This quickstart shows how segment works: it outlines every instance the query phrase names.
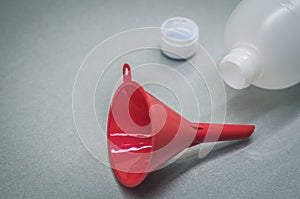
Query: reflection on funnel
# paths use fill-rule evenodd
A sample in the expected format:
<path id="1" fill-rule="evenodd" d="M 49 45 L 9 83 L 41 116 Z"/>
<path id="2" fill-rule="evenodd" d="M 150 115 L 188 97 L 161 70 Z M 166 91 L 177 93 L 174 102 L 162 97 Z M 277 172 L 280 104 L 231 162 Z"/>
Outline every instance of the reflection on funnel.
<path id="1" fill-rule="evenodd" d="M 131 76 L 131 70 L 129 64 L 124 64 L 123 69 L 123 82 L 114 95 L 110 108 L 107 127 L 108 149 L 111 166 L 116 177 L 121 184 L 127 187 L 134 187 L 140 184 L 145 179 L 149 172 L 157 169 L 181 151 L 189 147 L 197 145 L 204 142 L 224 141 L 246 139 L 254 132 L 254 125 L 242 125 L 193 123 L 187 120 L 163 103 L 147 92 L 136 82 L 132 81 Z"/>

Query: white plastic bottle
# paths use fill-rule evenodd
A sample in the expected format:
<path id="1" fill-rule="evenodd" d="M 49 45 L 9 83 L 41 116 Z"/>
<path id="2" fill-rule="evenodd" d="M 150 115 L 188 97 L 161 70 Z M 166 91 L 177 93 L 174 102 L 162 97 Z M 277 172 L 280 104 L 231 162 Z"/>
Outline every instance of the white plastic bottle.
<path id="1" fill-rule="evenodd" d="M 220 62 L 219 67 L 222 76 L 225 82 L 230 86 L 236 89 L 242 89 L 247 87 L 252 84 L 259 87 L 269 89 L 281 89 L 290 87 L 300 82 L 300 0 L 243 0 L 233 12 L 228 21 L 225 31 L 225 44 L 229 52 Z"/>

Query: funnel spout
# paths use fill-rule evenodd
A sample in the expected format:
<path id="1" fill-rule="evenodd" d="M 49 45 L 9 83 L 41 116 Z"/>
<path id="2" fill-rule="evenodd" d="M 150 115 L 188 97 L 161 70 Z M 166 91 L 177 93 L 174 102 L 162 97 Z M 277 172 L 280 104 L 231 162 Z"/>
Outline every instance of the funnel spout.
<path id="1" fill-rule="evenodd" d="M 191 128 L 197 129 L 197 132 L 194 140 L 191 146 L 206 142 L 230 141 L 235 140 L 240 140 L 249 138 L 252 134 L 256 126 L 252 125 L 246 125 L 224 124 L 219 124 L 197 123 L 193 123 Z"/>

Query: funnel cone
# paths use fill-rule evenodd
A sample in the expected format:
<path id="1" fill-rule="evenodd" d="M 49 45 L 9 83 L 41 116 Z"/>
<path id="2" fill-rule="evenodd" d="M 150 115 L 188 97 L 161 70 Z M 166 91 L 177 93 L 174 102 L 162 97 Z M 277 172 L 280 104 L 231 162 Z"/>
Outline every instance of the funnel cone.
<path id="1" fill-rule="evenodd" d="M 203 123 L 193 123 L 187 120 L 166 105 L 144 90 L 142 86 L 132 80 L 131 75 L 130 66 L 126 63 L 123 67 L 123 82 L 115 93 L 111 104 L 108 118 L 107 133 L 108 149 L 111 166 L 116 177 L 121 184 L 127 187 L 134 187 L 140 184 L 146 177 L 148 173 L 157 169 L 177 154 L 186 148 L 205 142 L 227 141 L 234 140 L 246 139 L 254 132 L 254 125 L 213 124 Z"/>

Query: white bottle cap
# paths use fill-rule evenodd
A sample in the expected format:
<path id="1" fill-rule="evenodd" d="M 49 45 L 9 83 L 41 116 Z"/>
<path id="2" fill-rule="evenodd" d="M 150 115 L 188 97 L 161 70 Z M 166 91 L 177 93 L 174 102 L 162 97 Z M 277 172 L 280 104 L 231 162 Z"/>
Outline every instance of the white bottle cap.
<path id="1" fill-rule="evenodd" d="M 195 22 L 187 18 L 181 17 L 176 17 L 165 20 L 161 27 L 161 49 L 164 54 L 169 57 L 175 59 L 186 59 L 192 57 L 196 53 L 197 49 L 197 44 L 199 33 L 198 27 Z"/>

